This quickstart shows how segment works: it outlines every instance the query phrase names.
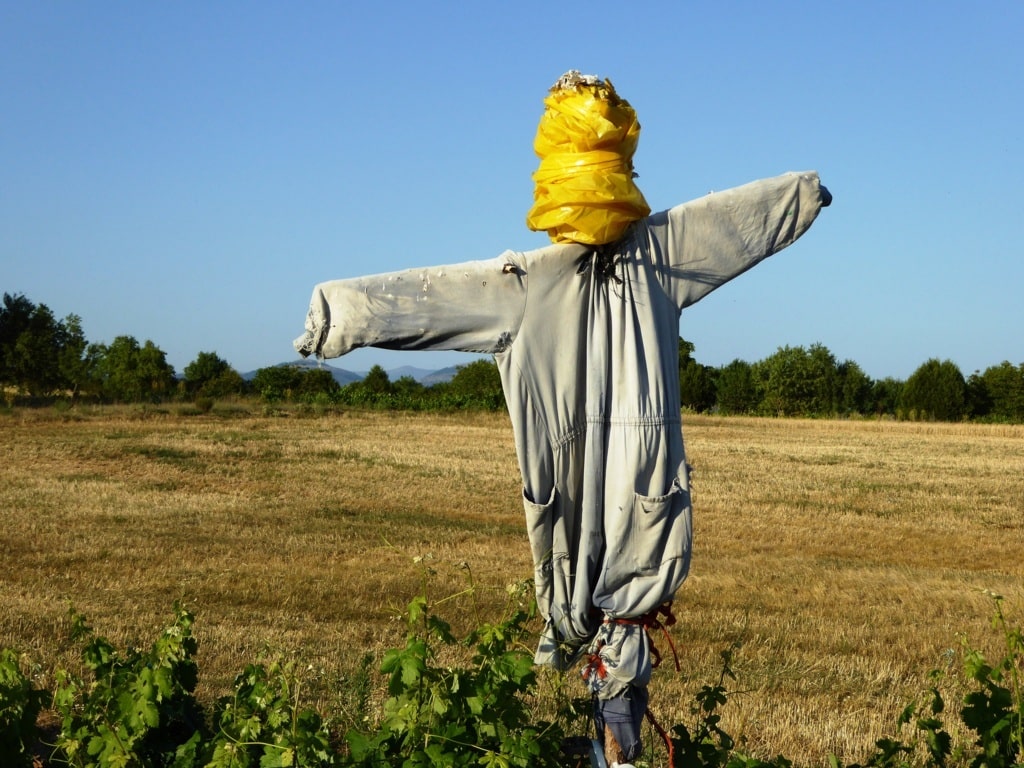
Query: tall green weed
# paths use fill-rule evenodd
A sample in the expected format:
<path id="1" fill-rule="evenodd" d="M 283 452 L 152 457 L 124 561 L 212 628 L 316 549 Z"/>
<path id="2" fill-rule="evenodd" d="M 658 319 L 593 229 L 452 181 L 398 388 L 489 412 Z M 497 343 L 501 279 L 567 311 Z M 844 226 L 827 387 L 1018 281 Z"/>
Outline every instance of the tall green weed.
<path id="1" fill-rule="evenodd" d="M 294 664 L 275 661 L 249 664 L 234 680 L 234 690 L 206 711 L 194 696 L 198 675 L 192 613 L 176 604 L 173 621 L 147 650 L 120 650 L 94 633 L 82 617 L 73 613 L 73 637 L 82 644 L 82 660 L 90 680 L 58 669 L 53 692 L 38 689 L 12 649 L 0 649 L 0 765 L 18 768 L 33 765 L 66 765 L 78 768 L 322 768 L 386 766 L 482 766 L 492 768 L 561 766 L 566 734 L 580 729 L 578 701 L 544 707 L 556 715 L 548 721 L 537 717 L 538 679 L 528 647 L 533 608 L 522 606 L 522 590 L 511 590 L 507 607 L 497 622 L 483 623 L 460 638 L 434 610 L 450 597 L 432 604 L 423 595 L 412 600 L 406 611 L 406 643 L 384 653 L 379 666 L 388 687 L 381 710 L 337 733 L 326 715 L 301 705 L 302 682 Z M 950 681 L 948 672 L 932 671 L 924 692 L 898 716 L 895 735 L 879 738 L 865 762 L 846 764 L 833 755 L 830 768 L 1020 768 L 1024 754 L 1024 633 L 1005 618 L 1002 598 L 995 596 L 992 626 L 1003 646 L 997 658 L 989 659 L 965 640 L 960 651 L 963 680 Z M 721 709 L 729 703 L 732 659 L 739 646 L 723 651 L 719 680 L 700 689 L 690 708 L 691 722 L 671 725 L 667 735 L 672 759 L 660 757 L 656 738 L 641 765 L 680 768 L 792 768 L 792 761 L 780 755 L 769 759 L 748 755 L 722 727 Z M 61 723 L 47 755 L 34 754 L 41 737 L 36 719 L 49 706 Z M 943 690 L 968 685 L 957 709 L 950 713 Z M 364 674 L 350 700 L 363 704 L 371 699 Z M 947 727 L 951 717 L 958 719 L 957 728 Z M 970 734 L 957 740 L 950 732 Z"/>
<path id="2" fill-rule="evenodd" d="M 23 669 L 18 654 L 10 649 L 2 649 L 0 653 L 0 765 L 18 768 L 31 765 L 33 756 L 32 752 L 37 735 L 37 720 L 41 711 L 50 704 L 50 694 L 35 687 L 31 678 Z"/>

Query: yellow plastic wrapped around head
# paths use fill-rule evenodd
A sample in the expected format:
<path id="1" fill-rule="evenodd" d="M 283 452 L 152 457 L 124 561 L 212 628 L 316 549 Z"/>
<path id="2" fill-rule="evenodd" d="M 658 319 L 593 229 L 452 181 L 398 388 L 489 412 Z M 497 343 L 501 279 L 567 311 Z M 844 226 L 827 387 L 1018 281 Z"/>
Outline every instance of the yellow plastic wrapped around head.
<path id="1" fill-rule="evenodd" d="M 619 239 L 631 223 L 648 215 L 651 209 L 634 182 L 632 159 L 638 143 L 640 127 L 634 111 L 628 102 L 618 96 L 610 81 L 582 75 L 573 69 L 561 77 L 550 90 L 534 141 L 534 148 L 541 161 L 533 177 L 535 183 L 534 203 L 527 216 L 527 226 L 533 231 L 547 231 L 553 242 L 573 242 L 601 246 Z"/>

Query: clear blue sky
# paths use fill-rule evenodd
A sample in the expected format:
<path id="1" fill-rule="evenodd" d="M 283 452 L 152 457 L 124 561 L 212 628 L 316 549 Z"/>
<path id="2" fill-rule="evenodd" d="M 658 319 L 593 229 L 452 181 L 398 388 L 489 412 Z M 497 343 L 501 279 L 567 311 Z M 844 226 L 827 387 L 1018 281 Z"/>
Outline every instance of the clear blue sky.
<path id="1" fill-rule="evenodd" d="M 1024 172 L 1024 2 L 759 2 L 271 3 L 1 2 L 0 22 L 0 292 L 21 293 L 62 316 L 79 314 L 88 340 L 107 343 L 120 334 L 155 342 L 179 371 L 202 351 L 214 351 L 242 372 L 292 358 L 313 284 L 328 279 L 481 258 L 546 245 L 546 236 L 525 229 L 536 159 L 530 146 L 548 86 L 570 67 L 609 78 L 637 110 L 644 129 L 635 161 L 641 189 L 656 211 L 716 190 L 790 170 L 817 169 L 836 200 L 801 241 L 684 312 L 681 330 L 706 365 L 762 359 L 784 345 L 824 344 L 841 360 L 856 360 L 870 376 L 905 378 L 928 358 L 951 359 L 967 374 L 1003 361 L 1024 362 L 1024 254 L 1021 231 Z M 472 357 L 365 350 L 333 363 L 360 372 L 375 363 L 436 368 Z"/>

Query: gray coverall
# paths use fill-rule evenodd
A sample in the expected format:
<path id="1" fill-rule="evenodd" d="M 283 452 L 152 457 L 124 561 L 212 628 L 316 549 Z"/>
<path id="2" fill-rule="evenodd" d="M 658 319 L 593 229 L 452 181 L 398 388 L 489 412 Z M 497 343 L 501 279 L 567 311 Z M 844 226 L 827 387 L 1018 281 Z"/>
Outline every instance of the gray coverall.
<path id="1" fill-rule="evenodd" d="M 630 685 L 645 686 L 650 676 L 649 641 L 642 627 L 612 620 L 644 616 L 671 599 L 688 574 L 691 552 L 692 527 L 689 477 L 681 429 L 678 369 L 679 322 L 681 310 L 802 236 L 829 199 L 815 172 L 792 173 L 708 195 L 636 222 L 619 241 L 608 246 L 552 245 L 528 252 L 508 251 L 493 259 L 321 283 L 314 288 L 304 335 L 294 342 L 298 352 L 332 359 L 360 346 L 493 353 L 500 371 L 523 481 L 523 500 L 535 571 L 536 598 L 546 624 L 536 655 L 536 662 L 565 667 L 590 643 L 603 660 L 602 674 L 589 681 L 599 697 L 615 697 Z"/>

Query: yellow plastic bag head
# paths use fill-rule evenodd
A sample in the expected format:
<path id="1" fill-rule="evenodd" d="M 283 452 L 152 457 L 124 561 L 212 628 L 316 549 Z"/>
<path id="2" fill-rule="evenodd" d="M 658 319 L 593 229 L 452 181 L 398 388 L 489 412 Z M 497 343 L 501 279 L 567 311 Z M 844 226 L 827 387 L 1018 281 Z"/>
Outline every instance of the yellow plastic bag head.
<path id="1" fill-rule="evenodd" d="M 650 208 L 634 181 L 632 158 L 638 143 L 640 127 L 634 111 L 628 102 L 618 96 L 609 80 L 601 81 L 573 70 L 561 77 L 550 90 L 534 141 L 534 148 L 541 161 L 533 177 L 535 183 L 534 203 L 527 216 L 527 226 L 533 231 L 547 231 L 553 242 L 573 242 L 599 246 L 618 240 L 632 222 L 649 215 Z"/>

